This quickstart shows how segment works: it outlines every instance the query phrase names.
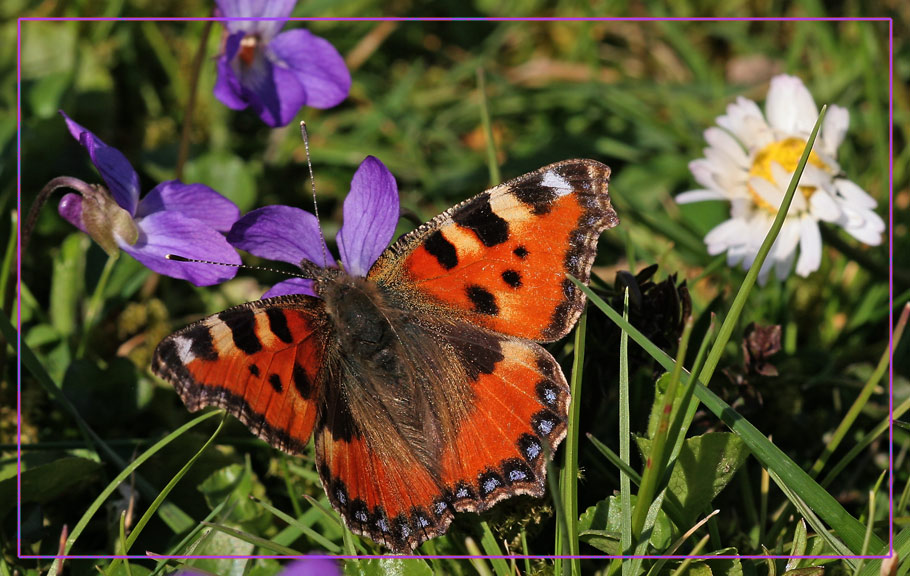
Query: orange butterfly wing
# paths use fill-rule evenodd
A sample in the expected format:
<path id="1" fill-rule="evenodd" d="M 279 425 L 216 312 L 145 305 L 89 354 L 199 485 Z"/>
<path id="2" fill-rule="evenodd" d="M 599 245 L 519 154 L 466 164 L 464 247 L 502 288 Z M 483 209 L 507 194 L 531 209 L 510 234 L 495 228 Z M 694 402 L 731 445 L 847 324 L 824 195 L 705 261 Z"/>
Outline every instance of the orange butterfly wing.
<path id="1" fill-rule="evenodd" d="M 154 373 L 172 384 L 189 410 L 196 411 L 206 406 L 214 406 L 224 409 L 242 421 L 254 433 L 273 446 L 293 454 L 302 453 L 311 435 L 316 418 L 326 349 L 326 318 L 322 301 L 308 296 L 286 296 L 252 302 L 231 308 L 192 324 L 164 339 L 156 349 L 151 363 Z"/>
<path id="2" fill-rule="evenodd" d="M 586 298 L 565 275 L 570 274 L 587 284 L 600 232 L 617 224 L 618 220 L 607 192 L 610 168 L 594 160 L 569 160 L 548 166 L 495 187 L 456 206 L 400 239 L 383 254 L 370 270 L 368 278 L 396 290 L 414 295 L 414 301 L 433 314 L 442 308 L 471 322 L 501 333 L 539 341 L 554 341 L 566 335 L 581 313 Z"/>
<path id="3" fill-rule="evenodd" d="M 445 533 L 456 511 L 483 511 L 502 499 L 518 494 L 543 495 L 545 490 L 545 452 L 552 454 L 565 435 L 570 389 L 557 363 L 547 351 L 533 342 L 495 335 L 483 329 L 458 323 L 446 330 L 424 333 L 426 345 L 454 351 L 450 362 L 467 366 L 471 401 L 450 442 L 442 443 L 435 469 L 383 455 L 381 447 L 371 446 L 366 436 L 356 434 L 334 435 L 330 426 L 317 425 L 315 440 L 320 476 L 332 504 L 344 518 L 350 529 L 399 552 L 413 549 L 425 540 Z M 410 356 L 421 351 L 412 349 Z M 399 441 L 391 436 L 389 442 Z"/>

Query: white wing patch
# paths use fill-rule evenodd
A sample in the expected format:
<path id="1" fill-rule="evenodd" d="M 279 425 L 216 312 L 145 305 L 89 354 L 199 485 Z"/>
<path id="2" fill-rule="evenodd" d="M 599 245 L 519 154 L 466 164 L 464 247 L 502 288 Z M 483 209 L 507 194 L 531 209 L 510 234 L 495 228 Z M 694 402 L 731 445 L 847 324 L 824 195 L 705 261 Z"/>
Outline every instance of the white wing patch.
<path id="1" fill-rule="evenodd" d="M 178 357 L 186 365 L 196 358 L 195 357 L 191 350 L 192 344 L 191 340 L 182 336 L 176 336 L 173 340 L 175 345 Z"/>
<path id="2" fill-rule="evenodd" d="M 572 186 L 568 182 L 568 181 L 554 171 L 551 170 L 546 172 L 541 182 L 542 186 L 550 188 L 559 196 L 563 196 L 572 192 L 573 190 Z"/>

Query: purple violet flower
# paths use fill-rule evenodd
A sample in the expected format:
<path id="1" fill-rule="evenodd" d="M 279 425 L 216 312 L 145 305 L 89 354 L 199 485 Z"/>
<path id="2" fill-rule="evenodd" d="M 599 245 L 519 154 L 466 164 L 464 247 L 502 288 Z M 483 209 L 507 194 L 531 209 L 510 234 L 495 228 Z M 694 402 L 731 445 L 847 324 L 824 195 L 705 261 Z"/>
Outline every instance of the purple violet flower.
<path id="1" fill-rule="evenodd" d="M 361 164 L 353 177 L 350 190 L 343 204 L 344 222 L 336 237 L 342 265 L 347 274 L 364 277 L 392 239 L 399 217 L 399 202 L 397 184 L 393 175 L 382 162 L 369 155 Z M 316 218 L 313 214 L 297 208 L 279 205 L 260 208 L 252 211 L 236 222 L 228 235 L 228 241 L 236 247 L 266 259 L 283 261 L 299 266 L 304 260 L 323 267 L 336 267 L 334 260 L 326 247 Z M 277 284 L 264 294 L 263 299 L 288 294 L 303 294 L 315 296 L 312 279 L 293 278 Z"/>
<path id="2" fill-rule="evenodd" d="M 187 184 L 174 180 L 161 183 L 139 201 L 139 176 L 124 155 L 60 111 L 72 136 L 85 148 L 108 188 L 85 184 L 78 187 L 80 194 L 68 193 L 59 202 L 58 211 L 62 217 L 90 236 L 111 256 L 122 250 L 150 269 L 161 274 L 189 281 L 198 286 L 215 284 L 234 277 L 237 271 L 234 267 L 183 262 L 165 259 L 167 254 L 175 254 L 186 258 L 210 260 L 230 264 L 241 264 L 240 257 L 224 236 L 241 214 L 235 204 L 207 186 L 200 184 Z"/>
<path id="3" fill-rule="evenodd" d="M 224 21 L 225 35 L 222 53 L 217 62 L 218 77 L 214 90 L 215 96 L 230 109 L 241 110 L 250 105 L 266 124 L 275 127 L 287 125 L 304 105 L 322 109 L 336 106 L 347 97 L 351 84 L 350 74 L 341 55 L 329 42 L 303 29 L 294 29 L 279 33 L 297 0 L 281 0 L 266 2 L 255 2 L 251 0 L 216 0 L 222 16 L 235 19 Z M 271 20 L 256 20 L 252 18 L 274 18 Z"/>
<path id="4" fill-rule="evenodd" d="M 342 576 L 342 571 L 338 562 L 330 559 L 318 558 L 302 558 L 289 563 L 275 576 Z M 173 576 L 197 576 L 197 573 L 190 567 L 179 571 Z"/>

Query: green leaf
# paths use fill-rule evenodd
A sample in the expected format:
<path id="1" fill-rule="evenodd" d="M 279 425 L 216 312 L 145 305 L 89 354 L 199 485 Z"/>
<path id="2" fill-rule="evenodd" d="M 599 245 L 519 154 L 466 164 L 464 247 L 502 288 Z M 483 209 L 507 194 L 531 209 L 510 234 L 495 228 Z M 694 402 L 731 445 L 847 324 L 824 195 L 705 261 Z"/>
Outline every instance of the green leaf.
<path id="1" fill-rule="evenodd" d="M 622 514 L 622 505 L 619 496 L 611 496 L 607 499 L 601 501 L 590 507 L 579 517 L 578 526 L 580 540 L 602 551 L 612 555 L 621 554 L 619 539 L 621 530 Z M 669 517 L 661 510 L 658 514 L 649 541 L 654 550 L 664 550 L 670 545 L 673 531 Z M 637 499 L 637 495 L 631 495 L 631 505 L 634 509 Z"/>
<path id="2" fill-rule="evenodd" d="M 85 252 L 89 240 L 82 232 L 69 234 L 63 242 L 53 260 L 53 264 L 49 310 L 49 316 L 52 324 L 60 335 L 69 336 L 74 333 L 82 289 L 84 285 Z"/>
<path id="3" fill-rule="evenodd" d="M 405 559 L 384 558 L 380 559 L 361 560 L 354 562 L 345 562 L 343 568 L 344 573 L 348 576 L 433 576 L 433 571 L 425 561 L 413 559 L 409 560 Z"/>
<path id="4" fill-rule="evenodd" d="M 255 501 L 249 499 L 251 495 L 261 499 L 265 498 L 265 488 L 250 468 L 239 464 L 232 464 L 214 472 L 197 487 L 204 497 L 211 510 L 227 499 L 231 499 L 230 512 L 227 516 L 221 518 L 222 522 L 229 525 L 235 524 L 258 534 L 267 529 L 271 523 L 269 516 Z"/>
<path id="5" fill-rule="evenodd" d="M 78 486 L 93 481 L 102 465 L 96 461 L 75 457 L 65 457 L 21 472 L 22 502 L 31 502 L 46 503 L 63 495 L 76 492 Z M 15 474 L 10 475 L 8 469 L 4 469 L 0 483 L 0 517 L 4 516 L 16 504 L 16 479 Z M 11 470 L 15 473 L 15 467 Z"/>
<path id="6" fill-rule="evenodd" d="M 694 561 L 685 569 L 678 573 L 673 573 L 677 576 L 713 576 L 712 571 L 708 564 L 702 561 Z"/>
<path id="7" fill-rule="evenodd" d="M 212 529 L 204 538 L 203 542 L 192 551 L 192 555 L 219 556 L 250 556 L 254 551 L 255 547 L 252 543 L 239 539 L 220 530 Z M 206 558 L 191 561 L 187 565 L 220 576 L 244 576 L 248 559 Z"/>
<path id="8" fill-rule="evenodd" d="M 211 187 L 235 203 L 243 213 L 250 210 L 256 202 L 256 184 L 254 176 L 256 171 L 239 157 L 227 152 L 210 152 L 188 162 L 185 166 L 184 181 L 188 183 L 201 183 Z"/>
<path id="9" fill-rule="evenodd" d="M 743 441 L 732 433 L 716 432 L 686 439 L 675 464 L 668 483 L 669 490 L 680 504 L 686 520 L 693 525 L 706 508 L 730 481 L 748 456 L 749 452 Z M 635 437 L 643 456 L 649 454 L 651 441 L 643 437 Z"/>

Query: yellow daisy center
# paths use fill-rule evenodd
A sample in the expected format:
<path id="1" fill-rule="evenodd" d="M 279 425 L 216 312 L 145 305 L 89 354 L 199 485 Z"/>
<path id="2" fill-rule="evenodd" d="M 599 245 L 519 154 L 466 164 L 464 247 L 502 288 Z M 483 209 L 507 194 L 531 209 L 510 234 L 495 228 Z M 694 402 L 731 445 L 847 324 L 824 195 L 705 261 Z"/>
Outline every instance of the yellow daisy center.
<path id="1" fill-rule="evenodd" d="M 791 137 L 783 140 L 774 142 L 766 146 L 756 154 L 749 172 L 750 177 L 761 177 L 773 184 L 777 184 L 772 175 L 771 165 L 775 162 L 781 165 L 786 171 L 791 172 L 795 171 L 802 153 L 806 145 L 805 141 L 795 137 Z M 748 189 L 756 205 L 772 213 L 776 214 L 779 207 L 771 205 L 749 185 Z M 831 170 L 813 150 L 809 156 L 808 163 L 827 171 Z M 815 190 L 815 186 L 799 186 L 799 189 L 807 200 L 811 197 Z"/>

